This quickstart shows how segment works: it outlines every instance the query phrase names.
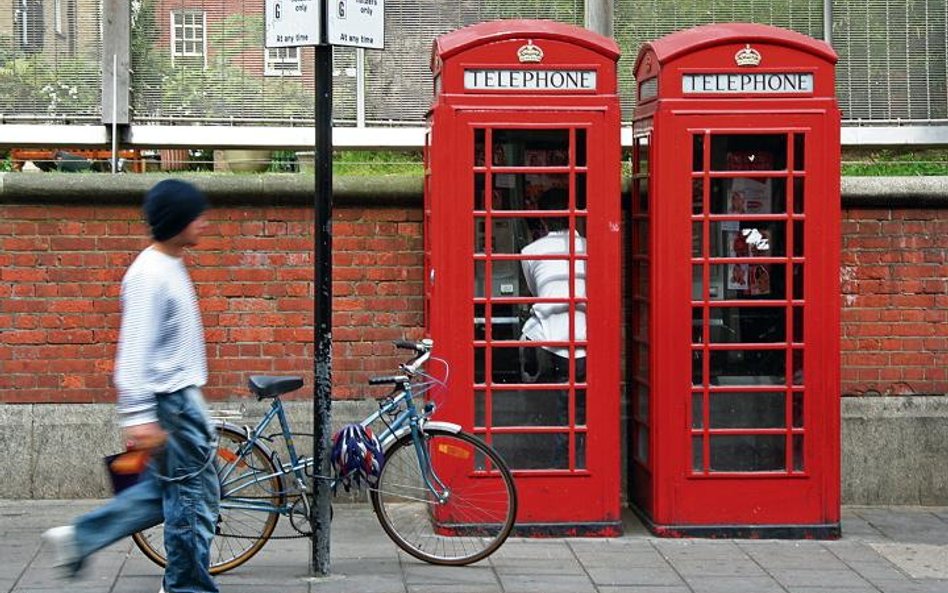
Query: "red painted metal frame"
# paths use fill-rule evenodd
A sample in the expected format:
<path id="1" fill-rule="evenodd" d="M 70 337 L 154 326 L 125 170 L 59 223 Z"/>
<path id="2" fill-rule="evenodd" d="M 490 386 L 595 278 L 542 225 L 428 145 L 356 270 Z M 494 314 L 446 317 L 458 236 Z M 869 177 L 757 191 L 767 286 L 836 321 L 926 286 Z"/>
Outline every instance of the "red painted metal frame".
<path id="1" fill-rule="evenodd" d="M 640 395 L 633 389 L 631 429 L 633 446 L 630 463 L 632 503 L 655 532 L 664 535 L 724 535 L 798 537 L 838 537 L 840 512 L 839 379 L 839 113 L 834 96 L 835 53 L 826 44 L 789 31 L 755 24 L 705 25 L 643 45 L 634 68 L 640 88 L 656 88 L 655 97 L 641 97 L 634 117 L 636 166 L 642 149 L 648 152 L 649 171 L 639 172 L 633 184 L 633 220 L 648 221 L 648 249 L 633 249 L 631 272 L 636 285 L 647 290 L 630 313 L 632 332 L 642 331 L 638 310 L 648 310 L 650 324 L 640 342 L 648 345 L 647 376 L 629 381 L 648 386 L 648 417 L 638 415 Z M 682 88 L 683 73 L 812 71 L 815 91 L 810 95 L 684 95 Z M 715 435 L 782 435 L 787 439 L 784 471 L 713 471 L 709 466 L 710 438 Z M 738 177 L 785 179 L 786 213 L 750 215 L 710 213 L 711 180 Z M 749 263 L 784 265 L 785 298 L 772 300 L 710 300 L 710 265 Z M 711 171 L 711 137 L 725 134 L 786 136 L 786 167 L 765 171 Z M 757 343 L 710 342 L 710 312 L 720 307 L 783 307 L 787 314 L 784 341 Z M 782 386 L 726 386 L 710 384 L 710 352 L 731 350 L 783 350 L 786 354 Z M 784 426 L 776 428 L 711 428 L 708 402 L 715 393 L 785 393 Z M 784 253 L 776 257 L 710 257 L 710 224 L 725 221 L 757 221 L 785 225 Z M 734 54 L 749 44 L 764 57 L 757 70 L 736 66 Z M 690 155 L 694 136 L 703 137 L 701 170 L 693 171 Z M 804 135 L 805 167 L 794 167 L 794 135 Z M 692 267 L 701 265 L 703 294 L 692 300 Z M 692 308 L 701 311 L 702 341 L 692 343 Z M 794 184 L 804 179 L 804 212 L 794 212 Z M 701 254 L 693 254 L 690 237 L 693 223 L 702 226 Z M 692 386 L 692 353 L 703 354 L 701 380 Z M 802 426 L 794 426 L 794 394 L 803 394 Z M 793 266 L 802 266 L 803 293 L 793 294 Z M 693 425 L 692 394 L 699 394 L 702 405 L 701 421 Z M 701 212 L 692 212 L 693 181 L 701 186 Z M 794 341 L 793 317 L 803 314 L 803 341 Z M 693 467 L 692 438 L 701 439 L 700 468 Z M 797 385 L 792 373 L 802 353 L 805 376 Z M 636 434 L 647 429 L 647 456 L 636 446 Z M 649 212 L 640 211 L 640 183 L 647 189 Z M 795 471 L 793 451 L 803 442 L 802 467 Z M 802 251 L 793 244 L 798 230 L 804 228 Z M 632 368 L 641 362 L 635 349 Z"/>
<path id="2" fill-rule="evenodd" d="M 426 274 L 427 332 L 435 340 L 437 354 L 451 361 L 451 379 L 438 417 L 458 422 L 490 443 L 496 435 L 560 433 L 569 435 L 568 469 L 514 469 L 519 499 L 518 532 L 529 535 L 616 535 L 621 533 L 620 492 L 619 320 L 620 316 L 620 176 L 619 109 L 616 87 L 617 45 L 611 40 L 574 26 L 544 21 L 501 21 L 472 26 L 438 38 L 433 46 L 432 67 L 435 78 L 435 97 L 429 120 L 425 193 Z M 484 339 L 474 340 L 475 305 L 483 306 L 488 323 L 492 305 L 555 302 L 548 299 L 493 295 L 485 280 L 485 297 L 474 298 L 474 262 L 481 262 L 489 279 L 493 262 L 552 259 L 588 262 L 586 299 L 570 293 L 570 311 L 583 302 L 588 312 L 586 341 L 542 342 L 570 348 L 587 348 L 587 383 L 577 383 L 574 365 L 570 371 L 567 426 L 492 426 L 490 405 L 493 391 L 540 390 L 543 384 L 491 384 L 491 347 L 518 347 L 520 341 L 494 341 L 487 322 Z M 490 245 L 493 219 L 569 215 L 571 230 L 584 218 L 586 226 L 586 254 L 577 252 L 574 244 L 568 256 L 525 256 L 518 253 L 474 253 L 475 219 L 485 221 L 485 245 Z M 568 211 L 494 210 L 486 197 L 483 210 L 475 210 L 473 176 L 481 174 L 490 188 L 492 174 L 568 174 L 570 202 Z M 475 133 L 483 134 L 486 148 L 495 129 L 570 130 L 570 160 L 564 166 L 520 167 L 494 165 L 488 157 L 481 163 L 474 162 Z M 543 92 L 500 92 L 464 91 L 463 70 L 470 67 L 493 68 L 591 69 L 597 71 L 597 91 Z M 543 48 L 542 64 L 520 64 L 516 51 L 529 41 Z M 475 426 L 474 400 L 476 390 L 485 391 L 485 425 Z M 574 179 L 586 174 L 586 210 L 577 209 Z M 484 385 L 475 383 L 474 358 L 477 348 L 485 349 Z M 586 425 L 576 423 L 576 388 L 586 392 Z M 585 131 L 587 147 L 585 165 L 575 163 L 577 131 Z M 573 445 L 579 434 L 586 437 L 585 468 L 579 465 Z"/>

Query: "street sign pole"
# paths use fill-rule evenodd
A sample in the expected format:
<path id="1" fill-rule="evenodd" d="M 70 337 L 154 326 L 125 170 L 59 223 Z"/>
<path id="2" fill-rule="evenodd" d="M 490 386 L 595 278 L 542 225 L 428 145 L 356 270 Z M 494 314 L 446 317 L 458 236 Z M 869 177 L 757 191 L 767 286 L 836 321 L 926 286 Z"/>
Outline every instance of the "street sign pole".
<path id="1" fill-rule="evenodd" d="M 314 461 L 313 498 L 311 509 L 312 538 L 310 571 L 313 576 L 327 576 L 330 571 L 330 542 L 331 494 L 330 483 L 325 477 L 330 475 L 331 428 L 332 326 L 332 47 L 329 43 L 327 22 L 328 0 L 320 0 L 321 23 L 319 44 L 315 46 L 315 111 L 316 125 L 315 156 L 315 305 L 314 316 L 315 336 L 314 443 Z"/>
<path id="2" fill-rule="evenodd" d="M 314 337 L 313 476 L 309 509 L 312 528 L 310 573 L 315 576 L 328 576 L 330 569 L 330 546 L 331 490 L 330 485 L 332 348 L 332 45 L 342 45 L 378 49 L 384 48 L 384 0 L 351 0 L 333 0 L 333 9 L 329 8 L 329 0 L 265 0 L 265 48 L 315 46 L 315 201 Z"/>

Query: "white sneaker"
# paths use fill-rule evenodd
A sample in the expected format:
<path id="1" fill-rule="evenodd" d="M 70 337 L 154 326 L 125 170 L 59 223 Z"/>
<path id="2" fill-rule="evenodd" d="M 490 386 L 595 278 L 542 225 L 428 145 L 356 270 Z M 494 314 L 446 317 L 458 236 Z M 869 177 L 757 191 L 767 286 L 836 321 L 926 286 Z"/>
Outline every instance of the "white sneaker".
<path id="1" fill-rule="evenodd" d="M 63 570 L 65 576 L 70 578 L 75 576 L 79 568 L 79 557 L 75 539 L 75 528 L 71 525 L 52 528 L 43 533 L 41 537 L 45 541 L 51 546 L 55 556 L 55 562 L 54 566 Z"/>

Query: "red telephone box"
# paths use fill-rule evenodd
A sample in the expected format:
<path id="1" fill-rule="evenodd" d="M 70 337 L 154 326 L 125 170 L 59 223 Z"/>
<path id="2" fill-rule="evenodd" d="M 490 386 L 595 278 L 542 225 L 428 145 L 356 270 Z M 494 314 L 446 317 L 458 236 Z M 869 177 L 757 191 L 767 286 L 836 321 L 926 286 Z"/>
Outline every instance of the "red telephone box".
<path id="1" fill-rule="evenodd" d="M 788 30 L 749 24 L 719 24 L 677 32 L 642 46 L 635 65 L 639 101 L 634 117 L 629 302 L 631 499 L 654 531 L 668 535 L 735 535 L 791 537 L 838 537 L 840 516 L 839 374 L 840 116 L 834 94 L 835 53 L 827 44 Z"/>
<path id="2" fill-rule="evenodd" d="M 425 291 L 426 326 L 441 356 L 451 362 L 449 389 L 438 417 L 458 422 L 496 448 L 514 472 L 519 495 L 518 532 L 542 534 L 612 535 L 620 533 L 619 353 L 620 311 L 620 120 L 616 76 L 619 51 L 614 41 L 578 27 L 547 21 L 507 20 L 474 25 L 437 38 L 433 46 L 434 99 L 426 142 L 425 212 L 426 264 Z"/>

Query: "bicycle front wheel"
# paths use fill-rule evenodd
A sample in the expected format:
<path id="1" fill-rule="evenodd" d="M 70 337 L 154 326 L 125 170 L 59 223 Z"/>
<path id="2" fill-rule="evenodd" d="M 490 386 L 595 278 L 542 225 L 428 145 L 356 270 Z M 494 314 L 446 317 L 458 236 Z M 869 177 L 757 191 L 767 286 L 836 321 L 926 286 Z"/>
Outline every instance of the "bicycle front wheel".
<path id="1" fill-rule="evenodd" d="M 425 430 L 417 447 L 411 433 L 403 436 L 387 449 L 377 488 L 371 491 L 372 504 L 383 528 L 397 545 L 412 556 L 433 564 L 444 565 L 466 565 L 487 557 L 502 545 L 509 535 L 514 524 L 517 504 L 514 481 L 508 467 L 494 450 L 474 436 L 440 429 Z"/>
<path id="2" fill-rule="evenodd" d="M 247 449 L 245 435 L 241 432 L 218 426 L 219 445 L 215 462 L 221 483 L 220 510 L 210 553 L 210 574 L 220 574 L 243 564 L 258 552 L 272 535 L 279 517 L 278 511 L 285 499 L 282 478 L 270 457 L 258 443 Z M 150 560 L 162 567 L 167 565 L 164 546 L 163 524 L 132 535 L 134 542 Z"/>

